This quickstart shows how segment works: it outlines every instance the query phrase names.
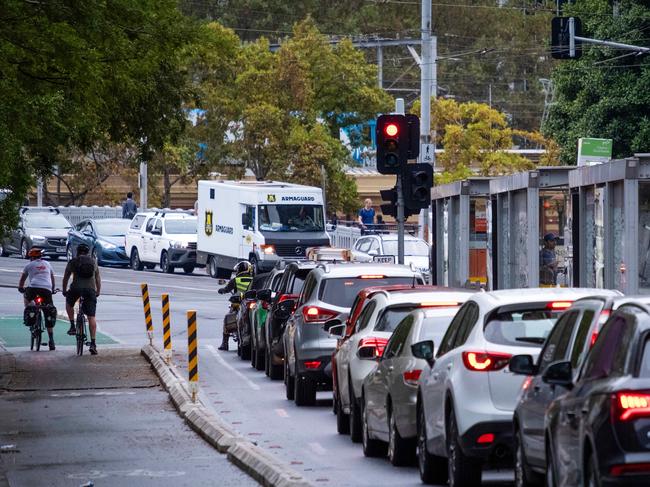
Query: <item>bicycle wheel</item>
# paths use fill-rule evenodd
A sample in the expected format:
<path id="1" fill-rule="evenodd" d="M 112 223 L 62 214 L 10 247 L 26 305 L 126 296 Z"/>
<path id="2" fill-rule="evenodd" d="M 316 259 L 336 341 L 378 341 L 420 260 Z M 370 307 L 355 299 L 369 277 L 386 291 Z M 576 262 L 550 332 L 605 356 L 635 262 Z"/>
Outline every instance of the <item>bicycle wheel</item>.
<path id="1" fill-rule="evenodd" d="M 85 339 L 85 317 L 83 313 L 82 313 L 80 309 L 77 315 L 76 326 L 77 355 L 83 355 L 83 350 Z"/>
<path id="2" fill-rule="evenodd" d="M 42 322 L 43 324 L 42 311 L 38 310 L 36 317 L 36 323 L 34 329 L 34 335 L 35 347 L 36 351 L 40 351 L 43 329 Z"/>

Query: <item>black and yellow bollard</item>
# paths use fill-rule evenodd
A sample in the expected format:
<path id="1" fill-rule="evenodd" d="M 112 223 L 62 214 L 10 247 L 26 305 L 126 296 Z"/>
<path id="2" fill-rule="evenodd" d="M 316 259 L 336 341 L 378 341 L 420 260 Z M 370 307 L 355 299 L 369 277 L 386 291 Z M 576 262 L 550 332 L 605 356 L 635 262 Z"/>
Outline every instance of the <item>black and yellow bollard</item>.
<path id="1" fill-rule="evenodd" d="M 162 297 L 162 308 L 163 330 L 163 334 L 164 356 L 167 364 L 171 364 L 172 354 L 171 329 L 170 326 L 170 312 L 169 295 L 163 292 Z"/>
<path id="2" fill-rule="evenodd" d="M 147 333 L 151 346 L 153 343 L 153 328 L 151 312 L 151 308 L 148 289 L 148 285 L 144 283 L 141 284 L 143 305 L 144 309 L 145 320 Z"/>
<path id="3" fill-rule="evenodd" d="M 187 311 L 188 331 L 188 370 L 190 390 L 192 397 L 192 402 L 196 402 L 198 390 L 198 361 L 197 338 L 197 332 L 196 311 L 191 310 Z"/>

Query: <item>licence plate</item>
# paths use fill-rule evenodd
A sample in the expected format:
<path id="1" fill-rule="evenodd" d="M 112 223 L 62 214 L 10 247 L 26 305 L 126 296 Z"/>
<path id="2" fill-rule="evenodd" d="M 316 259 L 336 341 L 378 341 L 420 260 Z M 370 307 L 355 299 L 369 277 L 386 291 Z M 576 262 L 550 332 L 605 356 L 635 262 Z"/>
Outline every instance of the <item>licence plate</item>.
<path id="1" fill-rule="evenodd" d="M 395 257 L 392 255 L 375 255 L 377 256 L 373 256 L 373 262 L 379 263 L 394 264 L 395 262 Z"/>
<path id="2" fill-rule="evenodd" d="M 64 247 L 56 247 L 56 252 L 59 253 L 64 253 L 66 252 L 66 248 Z"/>

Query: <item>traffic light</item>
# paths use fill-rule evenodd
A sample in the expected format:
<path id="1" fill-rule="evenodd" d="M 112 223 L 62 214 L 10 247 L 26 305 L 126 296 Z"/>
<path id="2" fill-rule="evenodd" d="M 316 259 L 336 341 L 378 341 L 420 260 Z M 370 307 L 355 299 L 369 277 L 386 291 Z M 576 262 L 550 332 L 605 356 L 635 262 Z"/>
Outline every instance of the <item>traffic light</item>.
<path id="1" fill-rule="evenodd" d="M 581 22 L 579 18 L 575 17 L 553 17 L 551 27 L 551 56 L 556 59 L 579 59 L 582 53 L 581 42 L 574 37 L 581 37 Z"/>
<path id="2" fill-rule="evenodd" d="M 406 163 L 407 157 L 407 140 L 408 132 L 404 115 L 380 115 L 377 120 L 376 130 L 377 154 L 377 169 L 380 174 L 398 174 L 400 170 L 401 165 Z"/>
<path id="3" fill-rule="evenodd" d="M 382 200 L 389 202 L 381 205 L 380 206 L 383 215 L 388 215 L 397 218 L 397 188 L 393 187 L 392 189 L 380 190 L 380 195 Z"/>
<path id="4" fill-rule="evenodd" d="M 410 164 L 405 167 L 402 173 L 402 178 L 403 192 L 405 207 L 411 210 L 427 209 L 431 203 L 431 189 L 433 185 L 433 169 L 431 165 L 427 163 L 419 163 L 417 164 Z"/>

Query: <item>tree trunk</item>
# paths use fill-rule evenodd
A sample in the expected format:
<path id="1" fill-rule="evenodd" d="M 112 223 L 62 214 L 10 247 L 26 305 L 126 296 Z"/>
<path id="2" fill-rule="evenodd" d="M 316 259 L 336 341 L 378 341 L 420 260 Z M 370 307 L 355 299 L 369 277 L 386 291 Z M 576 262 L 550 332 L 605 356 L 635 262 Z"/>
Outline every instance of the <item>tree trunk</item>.
<path id="1" fill-rule="evenodd" d="M 170 178 L 170 172 L 168 166 L 165 165 L 163 169 L 163 185 L 162 208 L 169 208 L 171 201 L 171 190 L 172 184 Z"/>

